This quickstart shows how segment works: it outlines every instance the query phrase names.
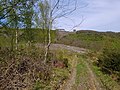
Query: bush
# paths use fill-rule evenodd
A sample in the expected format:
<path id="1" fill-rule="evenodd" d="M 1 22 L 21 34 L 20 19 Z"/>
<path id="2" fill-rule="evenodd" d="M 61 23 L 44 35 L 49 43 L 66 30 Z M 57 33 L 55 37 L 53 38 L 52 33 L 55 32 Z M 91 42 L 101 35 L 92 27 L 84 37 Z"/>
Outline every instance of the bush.
<path id="1" fill-rule="evenodd" d="M 114 75 L 117 76 L 115 75 L 119 76 L 117 79 L 120 78 L 120 53 L 120 49 L 112 49 L 108 48 L 110 49 L 104 49 L 102 55 L 99 57 L 98 62 L 99 63 L 97 63 L 100 68 L 101 66 L 101 70 L 105 73 L 110 75 Z"/>
<path id="2" fill-rule="evenodd" d="M 52 69 L 51 65 L 47 64 L 44 64 L 43 62 L 44 58 L 43 60 L 44 55 L 42 50 L 41 48 L 31 47 L 27 47 L 24 49 L 18 49 L 17 53 L 10 51 L 10 48 L 0 48 L 0 90 L 7 90 L 9 89 L 14 90 L 15 88 L 20 89 L 32 90 L 33 87 L 37 80 L 45 82 L 44 86 L 45 85 L 48 86 L 45 84 L 50 82 L 51 75 L 52 73 Z"/>

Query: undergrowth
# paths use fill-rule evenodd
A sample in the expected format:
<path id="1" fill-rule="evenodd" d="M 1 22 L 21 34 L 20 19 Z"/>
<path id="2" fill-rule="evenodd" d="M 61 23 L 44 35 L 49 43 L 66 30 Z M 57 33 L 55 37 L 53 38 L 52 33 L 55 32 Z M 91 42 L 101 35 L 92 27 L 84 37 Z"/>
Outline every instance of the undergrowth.
<path id="1" fill-rule="evenodd" d="M 70 73 L 71 66 L 70 64 L 71 58 L 69 58 L 70 53 L 69 53 L 66 51 L 60 51 L 58 50 L 49 52 L 48 57 L 47 63 L 44 63 L 44 49 L 39 47 L 39 48 L 38 48 L 34 46 L 30 47 L 24 47 L 20 48 L 16 51 L 11 51 L 10 48 L 0 48 L 0 90 L 10 90 L 8 89 L 14 90 L 18 89 L 35 90 L 39 90 L 43 89 L 48 90 L 55 90 L 59 88 L 63 84 L 65 80 L 67 80 Z"/>

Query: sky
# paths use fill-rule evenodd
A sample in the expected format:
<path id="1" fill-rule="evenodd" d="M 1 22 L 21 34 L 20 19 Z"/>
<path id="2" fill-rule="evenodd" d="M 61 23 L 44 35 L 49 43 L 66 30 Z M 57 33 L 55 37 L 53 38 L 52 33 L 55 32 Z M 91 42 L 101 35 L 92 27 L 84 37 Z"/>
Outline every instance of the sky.
<path id="1" fill-rule="evenodd" d="M 55 28 L 57 28 L 64 29 L 68 31 L 72 31 L 73 29 L 80 30 L 88 30 L 105 31 L 109 31 L 120 32 L 120 0 L 77 0 L 77 10 L 75 10 L 72 14 L 68 15 L 65 17 L 60 18 L 57 20 L 56 20 L 55 24 Z"/>

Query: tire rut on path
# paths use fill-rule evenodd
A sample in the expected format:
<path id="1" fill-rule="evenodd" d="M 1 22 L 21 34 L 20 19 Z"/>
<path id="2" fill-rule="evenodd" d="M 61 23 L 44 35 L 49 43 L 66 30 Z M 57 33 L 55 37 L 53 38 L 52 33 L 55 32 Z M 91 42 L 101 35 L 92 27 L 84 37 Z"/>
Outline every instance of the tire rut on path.
<path id="1" fill-rule="evenodd" d="M 88 79 L 90 79 L 86 82 L 90 85 L 89 86 L 87 90 L 102 90 L 99 83 L 96 78 L 95 75 L 92 70 L 89 63 L 88 64 L 88 60 L 86 61 L 84 61 L 84 62 L 86 66 L 88 71 L 87 70 L 88 74 Z M 52 44 L 54 45 L 50 45 L 55 49 L 59 49 L 57 48 L 64 49 L 74 52 L 81 53 L 86 53 L 87 50 L 82 48 L 71 46 L 69 46 L 61 44 Z M 70 77 L 70 78 L 67 82 L 66 87 L 63 89 L 60 90 L 72 90 L 72 86 L 75 84 L 76 74 L 76 70 L 77 60 L 72 60 L 74 61 L 73 64 L 75 64 L 75 68 L 74 66 Z M 82 87 L 81 88 L 77 88 L 77 90 L 83 90 Z M 77 58 L 77 55 L 76 56 Z"/>
<path id="2" fill-rule="evenodd" d="M 85 61 L 86 66 L 88 70 L 89 78 L 89 83 L 90 87 L 89 90 L 102 90 L 99 84 L 99 83 L 96 78 L 95 75 L 92 70 L 89 64 L 90 63 L 88 63 Z"/>
<path id="3" fill-rule="evenodd" d="M 77 55 L 75 55 L 75 59 L 74 59 L 72 64 L 73 66 L 72 67 L 72 71 L 68 81 L 66 83 L 64 88 L 62 89 L 67 90 L 72 90 L 73 85 L 75 84 L 76 76 L 76 71 L 77 59 Z"/>

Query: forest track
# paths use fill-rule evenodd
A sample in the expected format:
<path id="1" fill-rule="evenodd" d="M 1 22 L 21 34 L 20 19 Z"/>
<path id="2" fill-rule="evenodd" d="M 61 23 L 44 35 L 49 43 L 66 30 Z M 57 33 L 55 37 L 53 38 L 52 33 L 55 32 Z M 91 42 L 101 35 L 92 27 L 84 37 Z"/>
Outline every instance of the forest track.
<path id="1" fill-rule="evenodd" d="M 75 55 L 75 57 L 72 63 L 72 67 L 71 74 L 69 78 L 61 90 L 73 90 L 73 87 L 75 84 L 76 79 L 76 75 L 77 71 L 76 70 L 77 62 L 76 58 L 77 60 L 77 55 Z"/>
<path id="2" fill-rule="evenodd" d="M 88 79 L 87 84 L 88 82 L 89 87 L 85 86 L 89 89 L 86 90 L 102 90 L 98 81 L 92 69 L 91 68 L 90 63 L 89 65 L 89 60 L 85 60 L 87 61 L 84 61 L 86 68 L 87 66 Z M 65 49 L 72 52 L 80 53 L 81 54 L 82 53 L 83 54 L 87 52 L 87 50 L 86 49 L 77 47 L 71 46 L 60 44 L 52 44 L 51 47 L 53 49 Z M 75 61 L 73 62 L 74 66 L 70 77 L 68 81 L 67 82 L 66 87 L 63 89 L 61 90 L 72 90 L 72 86 L 74 86 L 76 78 L 76 70 L 77 60 L 76 59 L 72 61 Z M 77 90 L 84 90 L 82 86 L 81 88 L 80 84 L 78 88 L 77 86 Z"/>

